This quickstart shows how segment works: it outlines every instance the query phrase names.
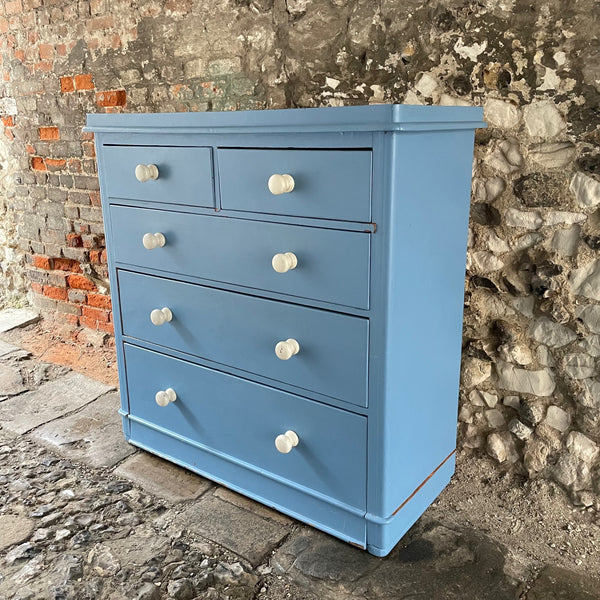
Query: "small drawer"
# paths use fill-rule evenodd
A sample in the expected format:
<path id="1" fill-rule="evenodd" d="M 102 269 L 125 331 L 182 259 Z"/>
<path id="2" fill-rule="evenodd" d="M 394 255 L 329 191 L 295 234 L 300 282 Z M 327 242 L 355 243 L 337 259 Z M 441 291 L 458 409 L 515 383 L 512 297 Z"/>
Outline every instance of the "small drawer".
<path id="1" fill-rule="evenodd" d="M 193 355 L 360 406 L 366 406 L 367 384 L 368 319 L 362 318 L 166 279 L 119 270 L 118 275 L 123 334 Z M 151 312 L 165 308 L 172 312 L 172 320 L 153 325 Z M 291 355 L 293 348 L 289 339 L 297 340 L 299 347 L 297 354 Z M 155 312 L 155 322 L 165 320 Z M 276 346 L 281 342 L 285 343 L 279 347 L 280 354 L 276 356 Z"/>
<path id="2" fill-rule="evenodd" d="M 145 267 L 263 290 L 359 308 L 369 308 L 369 296 L 370 234 L 228 218 L 222 216 L 198 215 L 112 205 L 110 209 L 113 252 L 118 263 Z M 273 257 L 293 253 L 297 260 L 296 266 L 283 273 L 274 271 Z M 143 246 L 143 237 L 149 233 L 152 237 L 156 232 L 164 235 L 164 246 L 148 249 Z M 276 267 L 285 269 L 293 264 L 285 262 L 285 256 Z"/>
<path id="3" fill-rule="evenodd" d="M 211 149 L 195 147 L 127 146 L 107 145 L 103 148 L 102 158 L 106 197 L 121 198 L 214 208 L 213 174 Z M 153 174 L 151 171 L 153 165 L 157 169 Z M 151 178 L 157 174 L 157 179 Z"/>
<path id="4" fill-rule="evenodd" d="M 239 378 L 133 346 L 124 344 L 130 414 L 132 418 L 146 421 L 158 429 L 184 437 L 215 452 L 262 472 L 270 473 L 280 479 L 306 487 L 358 508 L 366 508 L 366 418 Z M 299 443 L 287 453 L 282 453 L 276 448 L 275 439 L 289 431 L 296 432 Z M 175 391 L 158 398 L 164 406 L 157 405 L 156 394 L 169 389 Z M 285 440 L 280 440 L 280 449 L 290 448 Z"/>
<path id="5" fill-rule="evenodd" d="M 218 148 L 219 180 L 222 209 L 284 215 L 364 222 L 371 222 L 371 150 L 288 150 L 230 149 Z M 269 190 L 269 181 L 272 175 L 290 175 L 293 181 L 293 190 L 286 192 L 285 182 L 274 180 L 272 186 L 276 194 Z"/>

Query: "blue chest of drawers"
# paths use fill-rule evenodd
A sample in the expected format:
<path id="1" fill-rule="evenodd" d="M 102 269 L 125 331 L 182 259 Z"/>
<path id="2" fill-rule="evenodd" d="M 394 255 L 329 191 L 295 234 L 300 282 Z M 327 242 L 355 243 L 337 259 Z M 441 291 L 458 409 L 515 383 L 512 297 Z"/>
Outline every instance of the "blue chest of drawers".
<path id="1" fill-rule="evenodd" d="M 474 129 L 484 126 L 479 108 L 385 105 L 375 106 L 220 113 L 89 115 L 87 129 L 95 133 L 110 270 L 125 435 L 127 440 L 380 556 L 385 556 L 449 481 L 454 465 L 464 277 Z"/>

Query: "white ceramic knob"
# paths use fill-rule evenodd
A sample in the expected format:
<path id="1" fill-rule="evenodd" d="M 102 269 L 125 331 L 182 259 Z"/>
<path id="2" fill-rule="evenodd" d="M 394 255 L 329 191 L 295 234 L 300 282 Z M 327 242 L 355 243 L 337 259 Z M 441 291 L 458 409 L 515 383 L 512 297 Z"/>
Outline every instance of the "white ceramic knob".
<path id="1" fill-rule="evenodd" d="M 288 430 L 283 434 L 277 436 L 275 440 L 275 445 L 277 449 L 280 453 L 289 453 L 292 449 L 298 445 L 299 441 L 298 435 L 292 430 Z"/>
<path id="2" fill-rule="evenodd" d="M 165 407 L 169 405 L 169 403 L 175 402 L 177 398 L 176 392 L 171 388 L 167 388 L 166 390 L 157 392 L 155 396 L 155 400 L 158 405 L 162 407 Z"/>
<path id="3" fill-rule="evenodd" d="M 145 182 L 151 180 L 156 180 L 159 176 L 159 172 L 157 166 L 153 164 L 148 165 L 140 164 L 135 167 L 135 176 L 137 180 L 141 182 Z"/>
<path id="4" fill-rule="evenodd" d="M 293 177 L 288 174 L 273 174 L 268 181 L 268 187 L 270 192 L 275 195 L 279 195 L 291 192 L 294 188 L 295 183 Z"/>
<path id="5" fill-rule="evenodd" d="M 162 233 L 158 232 L 153 234 L 151 233 L 146 233 L 143 235 L 142 242 L 143 246 L 147 249 L 150 250 L 154 249 L 158 247 L 164 247 L 166 241 L 165 237 Z"/>
<path id="6" fill-rule="evenodd" d="M 272 259 L 272 266 L 274 270 L 278 273 L 284 273 L 297 267 L 298 262 L 297 258 L 295 254 L 291 252 L 287 252 L 285 253 L 279 253 L 274 255 Z"/>
<path id="7" fill-rule="evenodd" d="M 150 318 L 152 323 L 156 326 L 160 326 L 166 322 L 170 322 L 173 316 L 172 312 L 169 308 L 165 307 L 161 309 L 154 309 L 150 314 Z"/>
<path id="8" fill-rule="evenodd" d="M 275 349 L 275 353 L 278 358 L 282 360 L 287 360 L 299 353 L 300 347 L 298 341 L 292 338 L 277 343 Z"/>

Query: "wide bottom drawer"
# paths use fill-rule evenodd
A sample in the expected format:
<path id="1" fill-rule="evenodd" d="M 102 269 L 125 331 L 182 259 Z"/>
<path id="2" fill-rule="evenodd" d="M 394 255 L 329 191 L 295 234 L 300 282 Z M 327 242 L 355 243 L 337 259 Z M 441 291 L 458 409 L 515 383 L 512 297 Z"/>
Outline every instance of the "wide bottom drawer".
<path id="1" fill-rule="evenodd" d="M 290 485 L 308 488 L 353 507 L 364 509 L 366 505 L 366 447 L 367 421 L 365 417 L 295 396 L 291 394 L 128 344 L 124 344 L 129 410 L 132 417 L 154 425 L 159 430 L 192 440 L 198 444 L 251 470 L 266 473 Z M 296 432 L 299 442 L 287 453 L 282 453 L 276 448 L 275 439 L 288 431 Z M 177 399 L 161 407 L 156 400 L 157 392 L 173 389 Z M 169 455 L 170 449 L 166 446 L 162 451 Z M 168 394 L 158 398 L 164 403 Z"/>

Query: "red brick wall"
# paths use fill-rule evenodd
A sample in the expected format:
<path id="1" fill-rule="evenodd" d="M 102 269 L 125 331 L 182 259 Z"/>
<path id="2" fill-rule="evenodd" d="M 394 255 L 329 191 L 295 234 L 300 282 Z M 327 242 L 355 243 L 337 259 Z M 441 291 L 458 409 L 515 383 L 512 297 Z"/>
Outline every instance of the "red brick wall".
<path id="1" fill-rule="evenodd" d="M 10 146 L 12 186 L 4 208 L 16 215 L 18 246 L 24 257 L 28 294 L 33 304 L 47 317 L 54 317 L 75 327 L 82 326 L 112 334 L 113 328 L 103 225 L 93 135 L 82 132 L 87 112 L 219 110 L 265 106 L 254 98 L 255 85 L 240 72 L 241 43 L 217 51 L 215 60 L 207 60 L 209 44 L 222 34 L 217 31 L 182 47 L 182 35 L 167 36 L 158 47 L 176 46 L 172 53 L 155 52 L 156 29 L 169 25 L 202 31 L 204 22 L 215 17 L 211 14 L 193 15 L 190 1 L 169 0 L 164 7 L 152 0 L 139 3 L 102 0 L 0 0 L 0 77 L 5 86 L 0 92 L 0 143 Z M 185 25 L 181 20 L 184 16 L 192 20 Z"/>

